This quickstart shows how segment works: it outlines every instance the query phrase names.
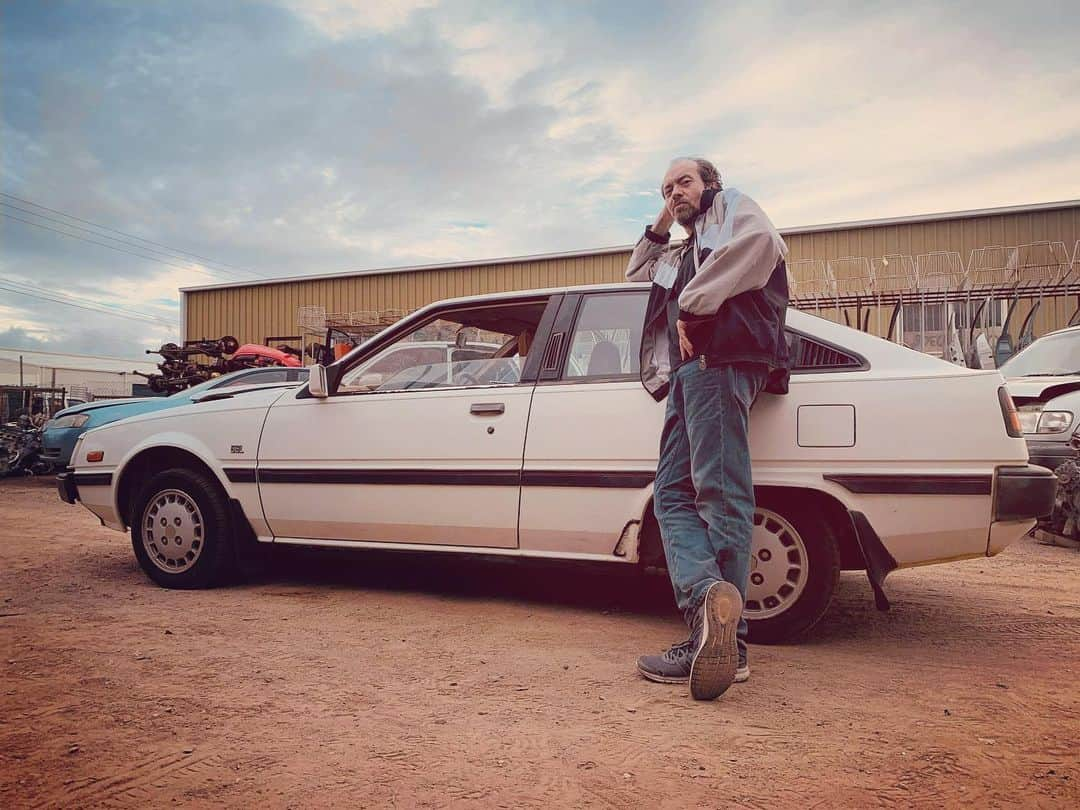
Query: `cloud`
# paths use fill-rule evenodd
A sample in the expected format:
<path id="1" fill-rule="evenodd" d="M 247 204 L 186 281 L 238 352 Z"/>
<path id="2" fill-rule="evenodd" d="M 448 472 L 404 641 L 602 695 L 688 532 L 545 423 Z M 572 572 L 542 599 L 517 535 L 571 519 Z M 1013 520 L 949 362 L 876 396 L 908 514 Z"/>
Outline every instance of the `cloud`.
<path id="1" fill-rule="evenodd" d="M 332 39 L 340 39 L 352 36 L 390 32 L 405 25 L 416 10 L 436 7 L 438 0 L 381 0 L 375 3 L 368 0 L 284 0 L 283 5 L 304 20 Z"/>
<path id="2" fill-rule="evenodd" d="M 657 14 L 653 5 L 613 2 L 539 7 L 531 3 L 342 2 L 207 3 L 12 3 L 1 7 L 0 190 L 208 259 L 156 253 L 133 256 L 0 217 L 0 274 L 175 318 L 176 287 L 262 275 L 277 276 L 559 251 L 630 243 L 658 208 L 657 183 L 672 155 L 701 153 L 716 160 L 727 181 L 758 198 L 781 226 L 1076 197 L 1080 138 L 1080 72 L 1075 59 L 1076 24 L 1063 3 L 815 6 L 786 2 L 683 5 L 678 15 Z M 88 313 L 94 337 L 73 309 L 0 293 L 0 332 L 22 323 L 76 349 L 101 340 L 140 349 L 168 331 Z"/>

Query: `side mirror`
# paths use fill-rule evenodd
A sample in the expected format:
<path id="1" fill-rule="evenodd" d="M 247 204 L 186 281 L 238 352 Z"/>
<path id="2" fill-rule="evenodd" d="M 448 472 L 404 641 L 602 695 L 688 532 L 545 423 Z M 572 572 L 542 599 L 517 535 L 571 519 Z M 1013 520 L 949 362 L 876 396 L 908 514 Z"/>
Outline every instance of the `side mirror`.
<path id="1" fill-rule="evenodd" d="M 309 393 L 316 398 L 325 398 L 329 395 L 326 368 L 323 364 L 318 364 L 310 367 L 308 386 Z"/>

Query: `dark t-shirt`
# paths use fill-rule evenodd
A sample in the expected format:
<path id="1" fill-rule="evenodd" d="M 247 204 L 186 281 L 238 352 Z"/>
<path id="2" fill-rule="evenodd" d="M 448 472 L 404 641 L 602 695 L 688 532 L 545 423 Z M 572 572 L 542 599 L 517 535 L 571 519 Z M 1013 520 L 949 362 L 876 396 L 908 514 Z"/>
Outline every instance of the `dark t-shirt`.
<path id="1" fill-rule="evenodd" d="M 697 248 L 692 234 L 689 239 L 689 247 L 684 252 L 674 283 L 668 293 L 666 307 L 669 343 L 670 366 L 673 370 L 687 361 L 682 359 L 680 350 L 677 323 L 680 311 L 678 302 L 680 294 L 696 273 L 693 251 Z"/>

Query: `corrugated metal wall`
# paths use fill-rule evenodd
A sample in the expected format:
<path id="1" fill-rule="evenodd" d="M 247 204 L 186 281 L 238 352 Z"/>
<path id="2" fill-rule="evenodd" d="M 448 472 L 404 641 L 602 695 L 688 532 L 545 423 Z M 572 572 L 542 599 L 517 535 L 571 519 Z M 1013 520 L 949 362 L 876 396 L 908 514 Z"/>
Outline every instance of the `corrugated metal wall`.
<path id="1" fill-rule="evenodd" d="M 185 339 L 217 338 L 230 333 L 243 342 L 262 343 L 266 337 L 298 335 L 297 309 L 302 306 L 322 306 L 329 313 L 392 309 L 413 310 L 430 302 L 451 297 L 500 291 L 622 281 L 629 251 L 478 266 L 272 283 L 242 287 L 190 291 L 185 294 Z M 943 218 L 937 221 L 804 232 L 785 232 L 792 259 L 837 259 L 850 256 L 879 257 L 888 254 L 914 255 L 935 251 L 958 251 L 965 264 L 972 249 L 995 245 L 1015 245 L 1043 240 L 1063 241 L 1071 254 L 1080 236 L 1080 205 L 1065 209 L 1002 214 L 971 218 Z M 1045 305 L 1036 322 L 1037 335 L 1063 324 L 1073 310 L 1066 301 L 1052 307 Z M 839 313 L 823 311 L 823 315 L 843 319 Z"/>

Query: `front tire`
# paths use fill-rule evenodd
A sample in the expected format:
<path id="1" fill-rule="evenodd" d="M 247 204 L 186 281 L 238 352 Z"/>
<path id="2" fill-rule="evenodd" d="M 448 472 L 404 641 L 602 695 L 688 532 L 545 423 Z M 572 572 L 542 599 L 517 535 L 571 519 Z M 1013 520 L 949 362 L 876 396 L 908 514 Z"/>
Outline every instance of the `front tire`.
<path id="1" fill-rule="evenodd" d="M 233 574 L 235 561 L 233 528 L 230 519 L 227 499 L 218 482 L 205 473 L 187 468 L 172 468 L 157 473 L 148 480 L 134 500 L 131 519 L 131 534 L 134 553 L 143 571 L 161 587 L 180 589 L 201 589 L 221 584 Z"/>
<path id="2" fill-rule="evenodd" d="M 744 613 L 748 621 L 749 640 L 756 643 L 776 643 L 805 634 L 822 618 L 832 600 L 839 580 L 840 564 L 839 534 L 827 513 L 809 501 L 788 496 L 783 498 L 760 498 L 755 514 L 751 564 Z"/>

